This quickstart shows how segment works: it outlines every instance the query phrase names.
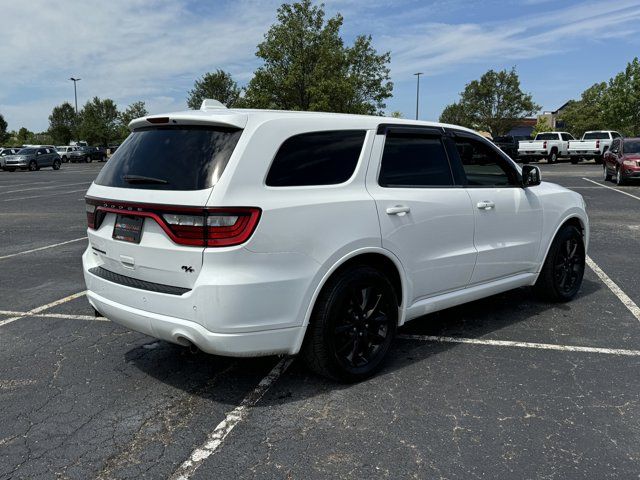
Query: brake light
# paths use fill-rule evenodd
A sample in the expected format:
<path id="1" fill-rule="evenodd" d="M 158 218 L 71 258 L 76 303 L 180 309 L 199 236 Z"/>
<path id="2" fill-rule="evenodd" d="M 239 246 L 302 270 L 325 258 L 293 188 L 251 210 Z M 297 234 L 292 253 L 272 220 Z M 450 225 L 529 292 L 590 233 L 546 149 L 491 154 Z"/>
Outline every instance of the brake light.
<path id="1" fill-rule="evenodd" d="M 543 144 L 543 149 L 545 149 L 546 151 L 547 147 L 547 141 L 544 141 Z"/>
<path id="2" fill-rule="evenodd" d="M 147 217 L 154 220 L 176 244 L 205 247 L 218 247 L 239 245 L 247 241 L 256 229 L 261 213 L 261 209 L 254 207 L 205 208 L 197 208 L 177 206 L 134 204 L 105 201 L 93 198 L 87 197 L 86 204 L 88 227 L 92 229 L 98 229 L 106 213 L 120 213 L 129 215 Z"/>
<path id="3" fill-rule="evenodd" d="M 596 140 L 596 149 L 599 150 L 600 146 L 600 140 Z"/>

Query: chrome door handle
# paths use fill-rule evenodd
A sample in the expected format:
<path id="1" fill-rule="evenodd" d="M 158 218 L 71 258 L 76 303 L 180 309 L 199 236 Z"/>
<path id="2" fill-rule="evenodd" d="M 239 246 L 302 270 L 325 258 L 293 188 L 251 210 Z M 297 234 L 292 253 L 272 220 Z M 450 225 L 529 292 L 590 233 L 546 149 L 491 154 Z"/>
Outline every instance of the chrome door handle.
<path id="1" fill-rule="evenodd" d="M 389 215 L 394 215 L 403 216 L 410 212 L 410 207 L 398 205 L 399 206 L 390 207 L 386 209 L 386 213 Z"/>
<path id="2" fill-rule="evenodd" d="M 477 208 L 483 210 L 490 210 L 494 208 L 495 207 L 495 203 L 490 201 L 482 201 L 477 203 Z"/>

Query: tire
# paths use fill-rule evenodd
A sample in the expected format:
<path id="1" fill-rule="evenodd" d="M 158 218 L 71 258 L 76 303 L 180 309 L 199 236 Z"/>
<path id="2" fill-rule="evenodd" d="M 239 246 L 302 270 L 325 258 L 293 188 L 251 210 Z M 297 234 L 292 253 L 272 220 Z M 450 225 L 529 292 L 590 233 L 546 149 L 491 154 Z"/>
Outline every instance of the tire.
<path id="1" fill-rule="evenodd" d="M 53 170 L 59 170 L 61 166 L 61 161 L 57 159 L 54 161 L 52 166 Z"/>
<path id="2" fill-rule="evenodd" d="M 549 164 L 553 164 L 557 163 L 558 159 L 557 151 L 556 150 L 552 150 L 550 155 L 547 160 Z"/>
<path id="3" fill-rule="evenodd" d="M 92 158 L 90 156 L 86 156 L 88 157 L 85 157 L 85 161 L 86 163 L 90 163 L 92 162 Z"/>
<path id="4" fill-rule="evenodd" d="M 585 252 L 582 234 L 575 226 L 565 225 L 559 231 L 553 241 L 539 277 L 534 287 L 538 295 L 547 300 L 555 302 L 566 302 L 574 298 L 581 286 L 585 268 Z"/>
<path id="5" fill-rule="evenodd" d="M 571 157 L 570 162 L 575 165 L 576 164 L 578 164 L 580 159 L 577 157 Z"/>
<path id="6" fill-rule="evenodd" d="M 4 170 L 6 171 L 13 172 L 15 171 L 15 168 L 5 168 Z"/>
<path id="7" fill-rule="evenodd" d="M 596 164 L 602 164 L 604 163 L 603 158 L 602 156 L 597 156 L 599 157 L 595 157 L 594 160 Z"/>
<path id="8" fill-rule="evenodd" d="M 302 349 L 301 355 L 308 368 L 318 374 L 342 382 L 358 382 L 375 374 L 382 366 L 396 334 L 398 319 L 398 305 L 395 292 L 388 279 L 378 270 L 365 266 L 357 266 L 336 274 L 325 285 L 316 302 Z"/>
<path id="9" fill-rule="evenodd" d="M 612 179 L 612 175 L 609 172 L 606 166 L 607 165 L 603 165 L 603 180 L 605 181 L 609 181 Z"/>
<path id="10" fill-rule="evenodd" d="M 616 167 L 616 176 L 615 181 L 616 185 L 621 186 L 625 184 L 626 182 L 622 172 L 622 170 L 619 166 L 617 169 Z"/>
<path id="11" fill-rule="evenodd" d="M 35 171 L 39 170 L 39 168 L 37 162 L 34 160 L 33 160 L 29 162 L 28 166 L 28 170 L 31 171 Z"/>

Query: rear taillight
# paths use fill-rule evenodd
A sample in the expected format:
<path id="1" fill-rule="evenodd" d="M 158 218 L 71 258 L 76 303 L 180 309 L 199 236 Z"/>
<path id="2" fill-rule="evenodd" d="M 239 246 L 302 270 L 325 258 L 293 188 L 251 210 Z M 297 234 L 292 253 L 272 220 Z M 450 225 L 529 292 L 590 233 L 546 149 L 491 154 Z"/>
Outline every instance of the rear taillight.
<path id="1" fill-rule="evenodd" d="M 254 232 L 261 214 L 260 208 L 250 207 L 206 208 L 201 209 L 188 207 L 158 205 L 134 204 L 105 201 L 93 198 L 87 198 L 87 217 L 89 229 L 97 229 L 106 213 L 120 213 L 130 215 L 148 217 L 154 220 L 167 234 L 176 243 L 182 245 L 209 247 L 219 247 L 239 245 L 247 241 Z"/>
<path id="2" fill-rule="evenodd" d="M 599 150 L 600 148 L 600 140 L 596 140 L 596 149 Z"/>
<path id="3" fill-rule="evenodd" d="M 544 141 L 543 144 L 543 149 L 547 149 L 547 141 Z"/>

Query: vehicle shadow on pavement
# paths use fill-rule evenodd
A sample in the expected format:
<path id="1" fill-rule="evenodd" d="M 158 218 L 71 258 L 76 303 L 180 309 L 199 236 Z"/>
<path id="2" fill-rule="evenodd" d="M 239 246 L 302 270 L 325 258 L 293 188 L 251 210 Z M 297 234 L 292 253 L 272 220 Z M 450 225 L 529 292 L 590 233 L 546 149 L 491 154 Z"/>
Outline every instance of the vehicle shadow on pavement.
<path id="1" fill-rule="evenodd" d="M 482 337 L 495 338 L 492 334 L 501 330 L 534 331 L 528 338 L 510 338 L 506 339 L 549 343 L 549 339 L 535 334 L 537 327 L 543 332 L 554 323 L 563 322 L 557 317 L 568 318 L 575 316 L 573 310 L 581 301 L 601 290 L 603 285 L 585 278 L 580 293 L 574 302 L 564 304 L 546 303 L 537 299 L 531 288 L 521 288 L 421 317 L 408 323 L 398 333 L 434 336 L 476 338 Z M 126 359 L 148 375 L 187 393 L 220 403 L 236 406 L 241 392 L 250 392 L 278 361 L 279 357 L 244 358 L 227 358 L 201 353 L 192 353 L 186 348 L 161 341 L 155 342 L 127 351 Z M 270 394 L 260 402 L 265 405 L 277 404 L 319 394 L 327 389 L 338 390 L 351 387 L 321 378 L 309 372 L 300 361 L 294 361 L 287 374 L 304 383 L 294 392 L 289 381 L 286 386 L 275 385 Z M 406 345 L 406 341 L 398 340 L 390 353 L 390 360 L 379 375 L 388 374 L 429 357 L 461 345 L 450 343 L 430 343 Z M 556 319 L 547 325 L 551 317 Z"/>

